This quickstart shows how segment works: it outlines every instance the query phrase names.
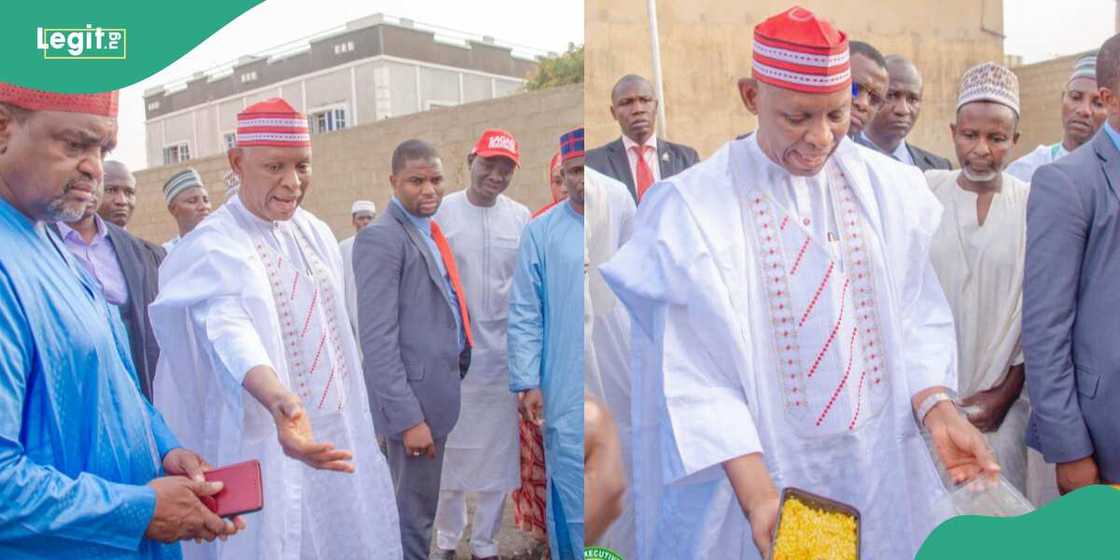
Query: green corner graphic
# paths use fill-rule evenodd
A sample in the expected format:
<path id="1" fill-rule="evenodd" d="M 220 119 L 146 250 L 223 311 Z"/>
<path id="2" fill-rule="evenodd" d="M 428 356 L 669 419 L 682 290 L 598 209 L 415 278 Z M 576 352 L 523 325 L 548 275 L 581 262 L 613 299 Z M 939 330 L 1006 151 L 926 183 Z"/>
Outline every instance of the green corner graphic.
<path id="1" fill-rule="evenodd" d="M 593 546 L 584 549 L 583 560 L 624 560 L 623 557 L 611 549 L 603 547 Z"/>
<path id="2" fill-rule="evenodd" d="M 96 92 L 122 88 L 147 78 L 170 65 L 231 21 L 261 2 L 261 0 L 199 0 L 190 5 L 171 6 L 136 0 L 101 2 L 63 0 L 47 3 L 16 3 L 6 6 L 3 29 L 0 35 L 0 80 L 34 88 L 71 93 Z M 41 48 L 39 33 L 91 34 L 99 30 L 122 33 L 118 48 L 96 48 L 83 41 L 73 55 L 68 50 L 69 44 L 63 47 Z"/>
<path id="3" fill-rule="evenodd" d="M 1087 560 L 1120 558 L 1120 545 L 1115 536 L 1120 523 L 1120 491 L 1113 487 L 1097 485 L 1083 488 L 1060 498 L 1029 514 L 1012 518 L 965 516 L 953 518 L 940 525 L 923 544 L 915 560 L 988 560 L 1000 558 L 1031 559 L 1072 559 Z"/>

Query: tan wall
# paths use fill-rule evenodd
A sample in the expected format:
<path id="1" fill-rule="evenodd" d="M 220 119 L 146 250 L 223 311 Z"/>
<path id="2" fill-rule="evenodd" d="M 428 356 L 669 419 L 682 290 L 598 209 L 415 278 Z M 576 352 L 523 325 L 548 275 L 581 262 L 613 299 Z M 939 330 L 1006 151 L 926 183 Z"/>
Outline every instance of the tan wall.
<path id="1" fill-rule="evenodd" d="M 356 198 L 372 199 L 381 212 L 392 196 L 388 180 L 392 150 L 403 140 L 417 138 L 432 142 L 442 153 L 448 193 L 464 188 L 468 180 L 465 157 L 484 128 L 492 127 L 508 129 L 521 144 L 522 166 L 506 194 L 535 210 L 550 201 L 547 179 L 547 165 L 558 148 L 560 135 L 583 123 L 583 86 L 573 85 L 388 119 L 316 137 L 313 141 L 313 182 L 303 206 L 328 223 L 340 239 L 353 235 L 349 209 Z M 138 172 L 138 203 L 129 231 L 151 241 L 161 243 L 177 234 L 176 226 L 166 209 L 161 191 L 164 181 L 188 165 L 152 167 Z M 216 206 L 224 201 L 225 186 L 221 179 L 229 168 L 224 154 L 188 162 L 202 174 Z"/>
<path id="2" fill-rule="evenodd" d="M 1037 63 L 1015 67 L 1013 70 L 1020 80 L 1020 100 L 1022 117 L 1020 127 L 1021 136 L 1013 153 L 1016 158 L 1042 144 L 1048 145 L 1060 141 L 1064 135 L 1061 120 L 1061 96 L 1072 72 L 1074 60 L 1086 53 L 1080 53 Z"/>
<path id="3" fill-rule="evenodd" d="M 790 0 L 658 0 L 657 11 L 669 139 L 695 146 L 704 158 L 729 139 L 755 128 L 755 120 L 740 103 L 735 85 L 739 77 L 749 76 L 753 27 L 763 19 L 790 7 Z M 913 143 L 952 158 L 948 124 L 954 113 L 957 84 L 962 72 L 975 63 L 1002 60 L 1002 0 L 804 0 L 799 4 L 833 21 L 852 38 L 869 42 L 885 54 L 897 53 L 912 58 L 924 74 L 926 84 L 922 115 L 910 139 Z M 619 76 L 633 72 L 652 78 L 652 72 L 646 0 L 587 0 L 585 36 L 587 125 L 589 146 L 596 146 L 616 138 L 620 132 L 608 113 L 610 89 Z"/>

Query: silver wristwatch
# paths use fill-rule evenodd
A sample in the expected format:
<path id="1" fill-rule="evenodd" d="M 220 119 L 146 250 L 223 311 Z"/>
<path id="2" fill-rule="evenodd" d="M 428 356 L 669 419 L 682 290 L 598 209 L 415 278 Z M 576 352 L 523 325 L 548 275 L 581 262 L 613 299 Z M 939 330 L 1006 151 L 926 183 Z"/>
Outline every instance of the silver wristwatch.
<path id="1" fill-rule="evenodd" d="M 918 408 L 915 412 L 915 417 L 920 427 L 924 426 L 924 419 L 933 408 L 938 404 L 944 401 L 952 402 L 956 407 L 955 399 L 953 395 L 946 391 L 938 391 L 926 397 L 920 404 Z"/>

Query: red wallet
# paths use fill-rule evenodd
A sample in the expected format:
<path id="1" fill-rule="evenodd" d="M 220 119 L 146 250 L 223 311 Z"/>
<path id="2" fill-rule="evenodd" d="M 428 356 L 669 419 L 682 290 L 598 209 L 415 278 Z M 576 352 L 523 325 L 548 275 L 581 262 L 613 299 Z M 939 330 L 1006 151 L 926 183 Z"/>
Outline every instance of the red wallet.
<path id="1" fill-rule="evenodd" d="M 223 489 L 215 495 L 200 497 L 201 501 L 212 511 L 220 517 L 231 517 L 236 515 L 256 512 L 263 508 L 263 491 L 260 462 L 256 460 L 250 460 L 210 471 L 204 474 L 207 481 L 223 481 Z"/>

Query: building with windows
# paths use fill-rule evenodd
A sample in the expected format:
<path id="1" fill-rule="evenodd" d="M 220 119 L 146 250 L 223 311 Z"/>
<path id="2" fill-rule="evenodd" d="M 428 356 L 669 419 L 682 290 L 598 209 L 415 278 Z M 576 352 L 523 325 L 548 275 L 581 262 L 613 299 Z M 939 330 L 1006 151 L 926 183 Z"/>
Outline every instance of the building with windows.
<path id="1" fill-rule="evenodd" d="M 485 36 L 476 38 L 423 26 L 412 21 L 376 14 L 298 42 L 238 60 L 192 77 L 145 90 L 147 163 L 149 167 L 179 163 L 224 152 L 235 144 L 236 114 L 247 105 L 279 95 L 308 115 L 312 136 L 365 123 L 433 109 L 506 96 L 518 92 L 537 65 L 530 56 Z"/>

